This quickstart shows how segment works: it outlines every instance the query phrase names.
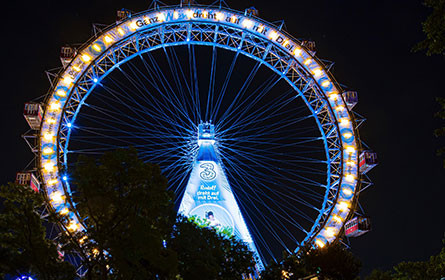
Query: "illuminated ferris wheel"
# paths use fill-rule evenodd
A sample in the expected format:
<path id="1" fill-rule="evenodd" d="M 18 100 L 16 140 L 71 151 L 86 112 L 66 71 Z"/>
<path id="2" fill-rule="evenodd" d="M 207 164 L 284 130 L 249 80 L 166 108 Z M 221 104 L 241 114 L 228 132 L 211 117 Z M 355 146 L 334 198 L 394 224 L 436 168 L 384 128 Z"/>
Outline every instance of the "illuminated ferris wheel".
<path id="1" fill-rule="evenodd" d="M 357 131 L 356 115 L 350 110 L 357 102 L 357 92 L 343 90 L 329 72 L 329 67 L 315 56 L 315 44 L 311 41 L 300 41 L 285 32 L 282 28 L 258 18 L 258 12 L 253 7 L 241 12 L 220 6 L 179 5 L 172 7 L 160 7 L 134 14 L 126 10 L 118 11 L 118 22 L 99 32 L 79 48 L 63 47 L 61 54 L 63 65 L 42 107 L 39 103 L 26 103 L 25 116 L 33 129 L 38 131 L 38 144 L 35 148 L 38 158 L 38 170 L 51 209 L 68 218 L 62 225 L 65 231 L 83 233 L 84 227 L 71 198 L 70 172 L 79 154 L 98 155 L 118 148 L 135 147 L 143 160 L 158 164 L 169 181 L 169 188 L 176 193 L 176 204 L 180 213 L 200 221 L 227 235 L 234 235 L 246 242 L 254 253 L 260 268 L 271 259 L 280 257 L 283 250 L 294 251 L 303 246 L 322 246 L 344 236 L 357 236 L 369 230 L 369 220 L 357 213 L 357 196 L 368 184 L 362 184 L 366 172 L 377 163 L 375 153 L 363 149 Z M 32 175 L 22 173 L 22 181 Z"/>

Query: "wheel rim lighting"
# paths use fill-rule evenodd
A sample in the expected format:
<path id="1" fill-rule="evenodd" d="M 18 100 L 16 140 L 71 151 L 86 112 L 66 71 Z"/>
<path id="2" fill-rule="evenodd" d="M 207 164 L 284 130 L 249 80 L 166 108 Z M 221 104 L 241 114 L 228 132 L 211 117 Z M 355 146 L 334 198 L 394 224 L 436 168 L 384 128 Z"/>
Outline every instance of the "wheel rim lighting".
<path id="1" fill-rule="evenodd" d="M 242 30 L 246 30 L 264 38 L 272 41 L 290 54 L 317 82 L 330 107 L 334 108 L 333 113 L 338 123 L 342 127 L 350 130 L 342 136 L 348 139 L 348 143 L 343 143 L 342 170 L 349 170 L 339 182 L 338 191 L 343 190 L 343 184 L 349 185 L 348 192 L 355 193 L 358 173 L 357 159 L 358 141 L 350 113 L 340 95 L 335 82 L 330 77 L 324 67 L 307 51 L 297 42 L 278 29 L 252 18 L 223 9 L 186 7 L 188 8 L 168 8 L 162 11 L 151 11 L 130 18 L 102 34 L 88 46 L 81 50 L 60 76 L 58 83 L 49 99 L 40 134 L 40 168 L 47 194 L 54 209 L 61 214 L 66 215 L 69 211 L 67 207 L 57 208 L 69 194 L 64 192 L 62 180 L 63 175 L 59 173 L 58 162 L 46 160 L 42 157 L 55 151 L 45 147 L 51 145 L 55 147 L 57 152 L 60 148 L 55 136 L 61 125 L 71 127 L 71 122 L 62 119 L 63 108 L 67 101 L 65 97 L 69 95 L 75 84 L 82 74 L 94 61 L 99 56 L 115 43 L 136 32 L 163 24 L 187 20 L 198 20 L 202 22 L 223 22 Z M 337 201 L 333 207 L 329 218 L 321 229 L 311 238 L 314 245 L 321 247 L 335 239 L 348 216 L 354 198 L 353 194 L 350 200 Z M 81 223 L 74 216 L 65 226 L 71 232 L 84 230 Z M 143 19 L 150 19 L 155 17 L 159 20 L 151 22 Z M 67 90 L 59 90 L 62 86 Z"/>

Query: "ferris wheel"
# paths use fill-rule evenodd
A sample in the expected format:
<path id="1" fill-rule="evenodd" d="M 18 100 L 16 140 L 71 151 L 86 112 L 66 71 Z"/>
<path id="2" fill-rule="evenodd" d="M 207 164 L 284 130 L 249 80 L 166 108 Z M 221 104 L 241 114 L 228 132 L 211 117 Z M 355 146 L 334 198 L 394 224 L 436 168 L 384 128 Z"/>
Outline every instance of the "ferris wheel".
<path id="1" fill-rule="evenodd" d="M 160 7 L 134 14 L 126 10 L 118 11 L 118 22 L 99 32 L 79 48 L 62 47 L 61 57 L 63 65 L 42 107 L 36 103 L 26 103 L 25 115 L 32 128 L 38 131 L 37 155 L 39 176 L 51 208 L 67 218 L 62 224 L 64 231 L 81 233 L 85 230 L 71 197 L 74 186 L 70 185 L 70 173 L 79 154 L 98 155 L 118 148 L 135 147 L 143 160 L 158 164 L 169 181 L 169 188 L 175 192 L 178 211 L 187 216 L 199 217 L 225 234 L 239 236 L 254 252 L 260 267 L 271 259 L 279 258 L 284 250 L 291 252 L 305 246 L 321 247 L 343 236 L 357 236 L 369 230 L 369 221 L 363 216 L 356 217 L 357 200 L 365 174 L 377 163 L 374 152 L 363 149 L 357 130 L 356 116 L 351 109 L 357 102 L 357 92 L 343 90 L 329 71 L 330 67 L 316 57 L 314 42 L 297 40 L 278 26 L 259 19 L 257 10 L 250 8 L 242 12 L 220 6 L 180 5 L 172 7 Z"/>

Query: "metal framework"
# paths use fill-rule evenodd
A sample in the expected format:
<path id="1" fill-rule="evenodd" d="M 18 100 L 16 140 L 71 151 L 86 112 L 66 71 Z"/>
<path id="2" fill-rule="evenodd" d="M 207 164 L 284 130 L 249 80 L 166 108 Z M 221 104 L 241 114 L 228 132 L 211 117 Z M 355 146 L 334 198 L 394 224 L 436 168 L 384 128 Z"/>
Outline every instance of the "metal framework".
<path id="1" fill-rule="evenodd" d="M 59 74 L 46 101 L 44 118 L 40 129 L 38 150 L 39 158 L 38 165 L 43 181 L 43 185 L 53 209 L 67 217 L 63 225 L 68 232 L 80 232 L 84 230 L 70 199 L 71 193 L 70 187 L 61 171 L 67 169 L 71 129 L 86 99 L 100 81 L 121 65 L 142 54 L 166 47 L 186 45 L 200 45 L 220 48 L 244 55 L 266 66 L 288 83 L 304 101 L 314 118 L 322 138 L 326 157 L 327 180 L 323 186 L 325 190 L 324 200 L 314 224 L 300 244 L 295 244 L 295 249 L 309 244 L 321 247 L 339 237 L 344 223 L 353 211 L 359 187 L 358 153 L 360 149 L 360 144 L 353 115 L 342 97 L 342 90 L 321 61 L 315 57 L 314 53 L 281 29 L 256 17 L 222 7 L 204 6 L 190 6 L 186 7 L 167 7 L 143 12 L 132 16 L 100 32 L 80 48 L 72 61 Z"/>

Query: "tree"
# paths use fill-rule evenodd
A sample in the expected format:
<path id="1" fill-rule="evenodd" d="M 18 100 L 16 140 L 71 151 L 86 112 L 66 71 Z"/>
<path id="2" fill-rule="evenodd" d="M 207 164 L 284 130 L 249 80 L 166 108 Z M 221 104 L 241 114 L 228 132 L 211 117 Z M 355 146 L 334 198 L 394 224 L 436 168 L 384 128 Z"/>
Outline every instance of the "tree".
<path id="1" fill-rule="evenodd" d="M 54 242 L 46 238 L 46 229 L 42 224 L 42 220 L 38 212 L 43 203 L 43 199 L 40 194 L 36 193 L 29 188 L 11 183 L 0 187 L 0 197 L 3 201 L 3 209 L 0 215 L 0 278 L 4 279 L 6 275 L 15 276 L 24 274 L 31 275 L 40 280 L 67 280 L 75 278 L 75 270 L 69 263 L 62 261 L 59 257 L 56 245 Z"/>
<path id="2" fill-rule="evenodd" d="M 423 261 L 416 261 L 402 262 L 393 267 L 393 269 L 389 271 L 374 270 L 365 280 L 413 280 L 436 279 L 442 279 L 445 275 L 445 246 L 444 246 L 439 254 L 430 257 L 429 260 Z M 445 243 L 445 238 L 444 241 L 444 245 Z"/>
<path id="3" fill-rule="evenodd" d="M 383 271 L 379 269 L 374 269 L 371 274 L 364 279 L 367 280 L 393 280 L 393 277 L 391 273 L 387 271 Z"/>
<path id="4" fill-rule="evenodd" d="M 94 158 L 80 157 L 74 176 L 73 184 L 77 189 L 74 195 L 77 210 L 82 218 L 86 229 L 87 238 L 83 245 L 86 250 L 94 253 L 86 262 L 88 269 L 87 279 L 156 279 L 169 279 L 174 277 L 177 273 L 176 255 L 172 250 L 163 246 L 163 240 L 167 240 L 175 222 L 175 215 L 173 205 L 173 195 L 166 191 L 167 181 L 161 174 L 158 166 L 138 160 L 136 149 L 122 150 L 103 154 L 98 163 Z"/>
<path id="5" fill-rule="evenodd" d="M 296 254 L 285 255 L 284 260 L 278 264 L 279 263 L 272 263 L 262 275 L 264 279 L 268 280 L 277 279 L 298 279 L 307 277 L 311 275 L 317 276 L 321 279 L 350 280 L 357 279 L 360 271 L 361 265 L 360 261 L 350 252 L 338 242 L 331 243 L 333 244 L 328 244 L 322 248 L 303 250 Z"/>
<path id="6" fill-rule="evenodd" d="M 175 226 L 172 236 L 168 245 L 177 252 L 179 264 L 178 263 L 179 273 L 184 280 L 204 279 L 225 280 L 241 280 L 243 276 L 253 272 L 254 263 L 253 256 L 248 247 L 234 237 L 229 238 L 221 234 L 217 234 L 213 229 L 205 227 L 200 229 L 195 223 L 188 220 L 184 217 L 179 217 Z"/>
<path id="7" fill-rule="evenodd" d="M 415 51 L 426 50 L 427 55 L 440 54 L 445 55 L 445 0 L 425 0 L 424 4 L 428 7 L 433 9 L 432 13 L 430 14 L 422 25 L 423 30 L 426 36 L 425 40 L 417 44 L 414 48 Z"/>
<path id="8" fill-rule="evenodd" d="M 167 183 L 158 166 L 144 162 L 137 157 L 137 151 L 132 148 L 118 150 L 104 154 L 99 160 L 87 157 L 80 157 L 71 183 L 76 189 L 74 196 L 74 202 L 86 228 L 86 239 L 82 239 L 83 247 L 88 258 L 85 258 L 85 264 L 88 268 L 87 279 L 94 279 L 200 279 L 241 279 L 241 274 L 251 272 L 254 264 L 251 252 L 246 245 L 234 239 L 219 234 L 209 228 L 202 228 L 183 217 L 178 217 L 174 209 L 174 194 L 167 191 Z M 78 242 L 84 236 L 78 235 Z"/>

